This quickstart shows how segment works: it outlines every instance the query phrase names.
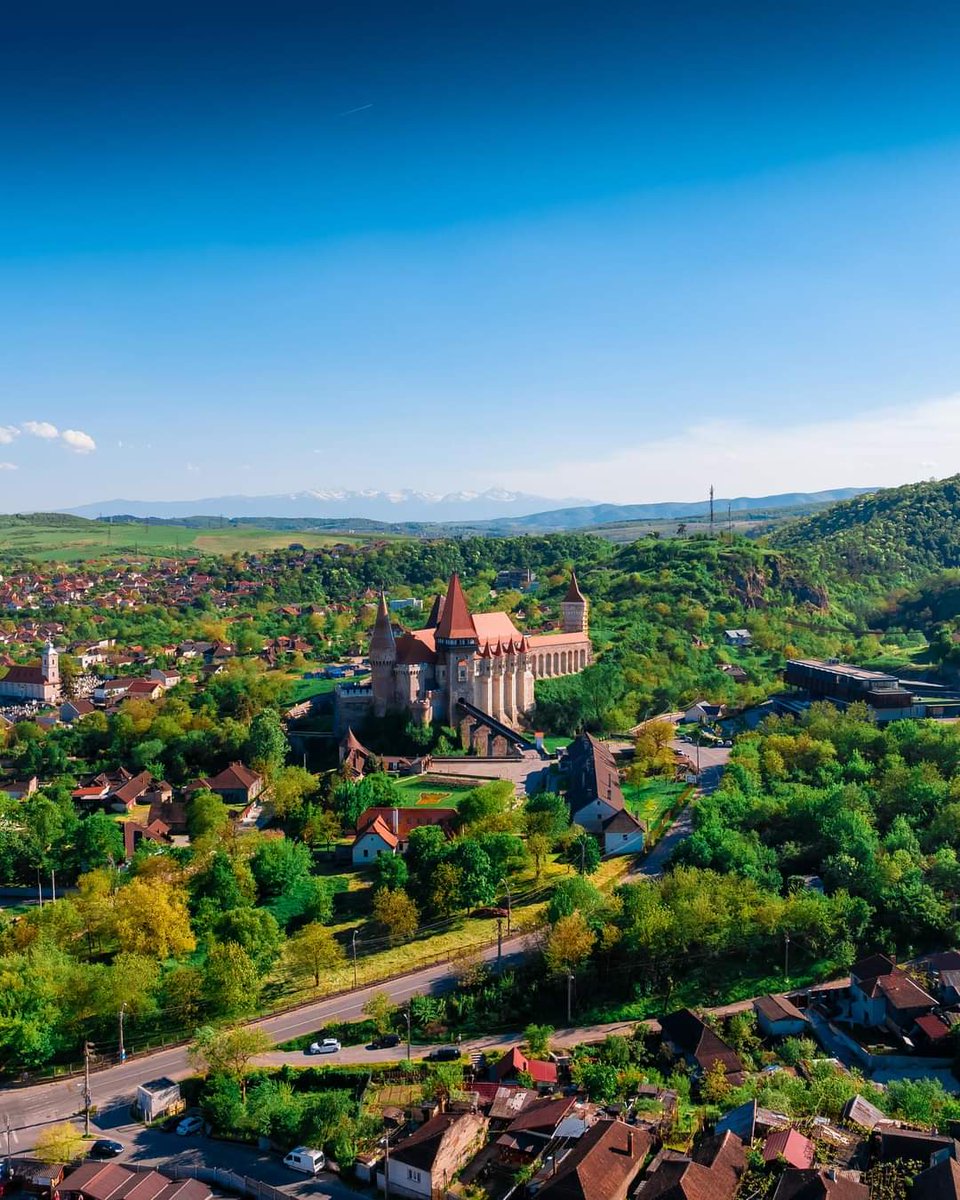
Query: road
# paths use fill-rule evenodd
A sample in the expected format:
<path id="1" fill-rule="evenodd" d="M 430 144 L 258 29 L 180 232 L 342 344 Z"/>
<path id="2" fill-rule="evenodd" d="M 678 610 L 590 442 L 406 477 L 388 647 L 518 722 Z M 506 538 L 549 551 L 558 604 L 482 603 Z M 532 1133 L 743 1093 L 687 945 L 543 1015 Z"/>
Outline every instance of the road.
<path id="1" fill-rule="evenodd" d="M 254 1023 L 278 1043 L 320 1030 L 332 1020 L 360 1019 L 364 1004 L 377 992 L 386 991 L 396 1005 L 419 993 L 438 994 L 455 989 L 457 980 L 453 968 L 445 961 L 398 979 L 365 987 L 347 994 L 322 1000 Z M 0 1119 L 8 1118 L 12 1127 L 11 1147 L 15 1152 L 33 1145 L 39 1126 L 76 1115 L 82 1107 L 82 1080 L 75 1079 L 0 1090 Z M 181 1080 L 193 1072 L 185 1045 L 156 1052 L 91 1074 L 92 1105 L 107 1115 L 119 1109 L 127 1113 L 138 1084 L 163 1076 Z M 520 959 L 531 948 L 531 935 L 519 935 L 503 940 L 504 962 Z M 363 1061 L 397 1058 L 397 1051 L 357 1052 Z M 483 949 L 478 956 L 488 961 L 496 958 L 496 946 Z M 327 1062 L 347 1061 L 348 1051 L 322 1059 Z"/>
<path id="2" fill-rule="evenodd" d="M 731 753 L 729 747 L 701 746 L 700 751 L 700 772 L 699 781 L 690 803 L 682 809 L 668 831 L 646 857 L 638 861 L 627 873 L 625 880 L 644 878 L 657 878 L 661 875 L 676 849 L 693 832 L 693 806 L 697 797 L 714 791 L 719 784 Z M 670 745 L 690 758 L 696 758 L 696 747 L 685 741 L 676 738 Z"/>

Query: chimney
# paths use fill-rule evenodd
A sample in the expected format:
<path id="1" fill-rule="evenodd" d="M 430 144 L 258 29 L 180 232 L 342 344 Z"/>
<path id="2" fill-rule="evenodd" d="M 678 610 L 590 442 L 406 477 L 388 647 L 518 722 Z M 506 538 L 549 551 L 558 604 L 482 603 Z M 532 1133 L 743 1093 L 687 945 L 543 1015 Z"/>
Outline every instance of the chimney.
<path id="1" fill-rule="evenodd" d="M 632 1129 L 628 1131 L 627 1146 L 628 1156 L 632 1159 L 635 1153 L 634 1140 L 634 1133 Z"/>
<path id="2" fill-rule="evenodd" d="M 391 811 L 391 822 L 392 830 L 395 836 L 398 836 L 399 828 L 399 810 L 395 806 Z"/>

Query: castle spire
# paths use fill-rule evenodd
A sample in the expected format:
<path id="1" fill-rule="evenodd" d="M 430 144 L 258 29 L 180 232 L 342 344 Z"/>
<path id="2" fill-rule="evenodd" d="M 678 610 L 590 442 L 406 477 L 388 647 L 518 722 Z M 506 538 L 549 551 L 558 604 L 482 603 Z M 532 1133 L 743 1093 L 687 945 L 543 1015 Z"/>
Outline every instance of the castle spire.
<path id="1" fill-rule="evenodd" d="M 564 602 L 569 603 L 585 603 L 585 598 L 580 590 L 575 569 L 571 573 L 570 584 Z"/>
<path id="2" fill-rule="evenodd" d="M 435 635 L 437 639 L 452 641 L 468 640 L 477 640 L 477 632 L 457 573 L 453 573 L 450 579 L 439 622 Z"/>
<path id="3" fill-rule="evenodd" d="M 381 590 L 376 619 L 369 649 L 371 653 L 381 653 L 395 651 L 395 640 L 386 600 L 385 593 Z"/>

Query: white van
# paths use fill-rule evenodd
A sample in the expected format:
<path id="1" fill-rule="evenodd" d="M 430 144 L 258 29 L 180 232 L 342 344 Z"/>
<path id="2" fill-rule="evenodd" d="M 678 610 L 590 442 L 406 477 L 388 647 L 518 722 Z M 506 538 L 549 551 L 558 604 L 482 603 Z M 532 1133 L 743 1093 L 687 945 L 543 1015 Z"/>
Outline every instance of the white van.
<path id="1" fill-rule="evenodd" d="M 284 1164 L 291 1169 L 314 1175 L 323 1170 L 325 1166 L 325 1156 L 322 1151 L 305 1147 L 297 1147 L 286 1155 L 283 1160 Z"/>

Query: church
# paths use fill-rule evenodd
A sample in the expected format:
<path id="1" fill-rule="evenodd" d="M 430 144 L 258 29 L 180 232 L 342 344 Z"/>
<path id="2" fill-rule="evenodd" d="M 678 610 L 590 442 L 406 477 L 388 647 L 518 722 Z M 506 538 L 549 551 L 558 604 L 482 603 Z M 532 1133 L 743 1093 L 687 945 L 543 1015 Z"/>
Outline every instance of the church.
<path id="1" fill-rule="evenodd" d="M 463 717 L 457 706 L 461 700 L 513 729 L 533 707 L 535 679 L 580 673 L 593 659 L 588 629 L 588 604 L 573 573 L 562 607 L 562 630 L 533 636 L 519 632 L 506 612 L 472 614 L 457 575 L 451 576 L 445 596 L 436 596 L 426 627 L 394 637 L 385 595 L 381 596 L 369 650 L 371 677 L 369 684 L 339 686 L 336 695 L 336 727 L 340 733 L 372 713 L 380 718 L 390 710 L 405 711 L 424 724 L 437 720 L 456 728 Z"/>
<path id="2" fill-rule="evenodd" d="M 55 703 L 60 699 L 61 685 L 59 666 L 59 654 L 52 644 L 48 643 L 44 650 L 40 664 L 35 666 L 11 666 L 0 681 L 0 702 L 11 702 L 33 700 L 49 704 Z"/>

